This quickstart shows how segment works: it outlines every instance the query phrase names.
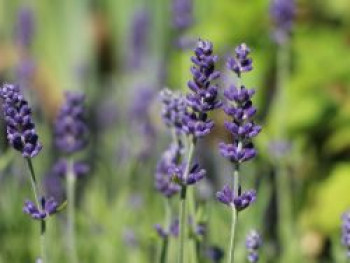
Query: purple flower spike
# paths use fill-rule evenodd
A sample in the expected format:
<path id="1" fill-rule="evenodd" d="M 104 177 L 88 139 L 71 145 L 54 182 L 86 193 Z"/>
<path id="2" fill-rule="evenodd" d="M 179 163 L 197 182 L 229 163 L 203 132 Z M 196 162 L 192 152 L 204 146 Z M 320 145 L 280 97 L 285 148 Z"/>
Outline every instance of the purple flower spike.
<path id="1" fill-rule="evenodd" d="M 271 3 L 270 11 L 271 15 L 275 28 L 274 34 L 274 38 L 277 44 L 281 44 L 285 43 L 289 36 L 291 32 L 293 26 L 293 22 L 296 10 L 295 4 L 295 0 L 272 0 Z"/>
<path id="2" fill-rule="evenodd" d="M 171 128 L 175 128 L 178 133 L 180 133 L 182 128 L 183 120 L 186 109 L 186 101 L 184 97 L 180 94 L 175 93 L 169 90 L 169 89 L 165 89 L 160 93 L 160 97 L 163 104 L 163 106 L 161 114 L 163 120 L 166 125 Z"/>
<path id="3" fill-rule="evenodd" d="M 7 137 L 9 142 L 13 148 L 22 153 L 23 157 L 27 158 L 31 158 L 35 156 L 39 153 L 42 148 L 41 144 L 38 140 L 38 136 L 35 129 L 35 125 L 32 120 L 31 111 L 28 103 L 20 92 L 19 87 L 11 84 L 4 84 L 0 91 L 0 97 L 4 100 L 3 109 L 5 117 L 7 128 Z"/>
<path id="4" fill-rule="evenodd" d="M 235 207 L 236 211 L 241 211 L 247 208 L 248 207 L 255 201 L 256 197 L 256 193 L 254 190 L 250 190 L 243 193 L 236 197 L 234 194 L 233 190 L 227 185 L 225 185 L 221 191 L 217 192 L 216 196 L 218 200 L 219 201 L 224 204 L 231 207 Z"/>
<path id="5" fill-rule="evenodd" d="M 57 213 L 58 204 L 53 198 L 49 198 L 47 201 L 43 196 L 41 199 L 41 206 L 40 210 L 32 201 L 27 200 L 24 205 L 23 212 L 29 215 L 34 219 L 39 220 L 43 220 L 52 215 L 56 213 Z"/>
<path id="6" fill-rule="evenodd" d="M 258 262 L 259 258 L 258 251 L 262 244 L 262 240 L 261 237 L 257 231 L 253 230 L 247 235 L 246 242 L 246 247 L 248 251 L 248 254 L 247 258 L 249 262 L 254 263 Z"/>
<path id="7" fill-rule="evenodd" d="M 19 10 L 18 15 L 16 27 L 16 40 L 18 44 L 26 48 L 30 46 L 32 42 L 34 34 L 35 28 L 35 24 L 33 10 L 32 10 L 28 7 L 23 7 Z"/>
<path id="8" fill-rule="evenodd" d="M 87 140 L 88 132 L 85 120 L 84 111 L 84 106 L 83 106 L 85 98 L 83 94 L 70 92 L 66 92 L 66 101 L 61 108 L 59 113 L 56 119 L 55 126 L 55 143 L 58 149 L 62 152 L 68 154 L 72 154 L 79 151 L 83 150 L 87 144 Z"/>
<path id="9" fill-rule="evenodd" d="M 173 0 L 172 3 L 173 23 L 174 28 L 178 29 L 180 31 L 186 30 L 188 28 L 192 25 L 193 21 L 193 0 Z"/>
<path id="10" fill-rule="evenodd" d="M 177 237 L 179 233 L 179 221 L 180 220 L 176 219 L 172 221 L 169 227 L 169 230 L 165 230 L 160 224 L 156 224 L 154 225 L 154 229 L 155 229 L 159 237 L 163 239 L 168 237 L 170 235 L 174 237 Z"/>
<path id="11" fill-rule="evenodd" d="M 187 95 L 187 105 L 189 108 L 185 113 L 182 122 L 183 126 L 182 127 L 183 132 L 187 134 L 192 134 L 195 138 L 207 135 L 212 129 L 214 125 L 212 121 L 208 119 L 207 113 L 220 107 L 222 104 L 218 97 L 218 87 L 211 82 L 220 76 L 219 72 L 215 70 L 215 64 L 217 61 L 217 56 L 213 55 L 213 46 L 211 42 L 207 41 L 199 40 L 194 51 L 196 55 L 191 58 L 193 65 L 191 69 L 193 80 L 188 82 L 188 87 L 193 92 Z"/>
<path id="12" fill-rule="evenodd" d="M 240 77 L 242 73 L 251 71 L 253 69 L 252 64 L 252 59 L 247 57 L 250 53 L 250 49 L 245 43 L 241 43 L 235 50 L 235 57 L 230 57 L 227 63 L 227 67 L 233 71 Z"/>

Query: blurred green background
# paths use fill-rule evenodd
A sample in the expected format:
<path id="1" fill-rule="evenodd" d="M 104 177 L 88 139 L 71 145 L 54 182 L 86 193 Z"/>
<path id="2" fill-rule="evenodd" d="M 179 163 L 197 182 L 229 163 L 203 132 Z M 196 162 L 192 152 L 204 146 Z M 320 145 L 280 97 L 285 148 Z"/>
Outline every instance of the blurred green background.
<path id="1" fill-rule="evenodd" d="M 80 90 L 86 92 L 91 141 L 89 148 L 81 155 L 91 163 L 91 174 L 79 180 L 77 226 L 79 262 L 154 262 L 159 243 L 152 225 L 163 220 L 164 210 L 161 196 L 153 189 L 153 177 L 157 160 L 171 139 L 160 119 L 158 93 L 165 86 L 175 90 L 187 91 L 186 83 L 190 78 L 191 49 L 177 49 L 173 42 L 176 33 L 171 24 L 171 2 L 167 0 L 101 0 L 97 1 L 69 0 L 52 1 L 38 0 L 0 0 L 0 83 L 18 82 L 18 70 L 24 62 L 31 61 L 36 67 L 24 78 L 25 93 L 32 104 L 40 138 L 44 145 L 44 151 L 33 161 L 39 176 L 50 186 L 50 168 L 57 158 L 52 141 L 52 125 L 57 111 L 62 102 L 64 90 Z M 190 39 L 208 39 L 214 43 L 214 52 L 220 56 L 219 69 L 224 70 L 226 56 L 232 54 L 235 46 L 244 41 L 251 47 L 254 70 L 243 79 L 246 85 L 257 89 L 255 101 L 259 110 L 258 123 L 263 126 L 263 133 L 255 140 L 259 153 L 257 160 L 243 168 L 243 184 L 258 187 L 258 200 L 252 208 L 243 213 L 238 240 L 240 262 L 244 262 L 244 236 L 251 227 L 258 228 L 267 238 L 262 250 L 262 262 L 278 262 L 275 256 L 278 250 L 274 225 L 276 218 L 275 160 L 269 148 L 276 137 L 280 107 L 284 108 L 282 116 L 286 139 L 291 148 L 283 159 L 292 183 L 293 216 L 297 229 L 296 234 L 300 249 L 294 253 L 301 254 L 303 262 L 342 262 L 343 252 L 340 247 L 340 216 L 350 205 L 350 0 L 301 0 L 297 2 L 297 11 L 289 51 L 288 80 L 284 86 L 286 105 L 273 104 L 276 92 L 277 48 L 271 37 L 273 29 L 270 16 L 268 0 L 195 0 L 194 5 L 194 25 L 183 34 Z M 39 250 L 37 225 L 21 212 L 23 201 L 31 195 L 25 163 L 18 153 L 7 147 L 5 130 L 2 126 L 0 165 L 0 262 L 34 262 Z M 208 187 L 203 214 L 209 223 L 208 243 L 225 248 L 228 237 L 230 218 L 228 211 L 215 200 L 215 194 L 230 173 L 229 164 L 217 153 L 217 143 L 227 136 L 223 128 L 224 114 L 218 111 L 213 116 L 216 122 L 214 134 L 199 143 L 198 155 L 208 172 L 208 179 L 198 189 Z M 65 211 L 49 221 L 50 262 L 67 262 L 65 242 Z M 34 24 L 33 44 L 26 50 L 15 41 L 19 12 L 25 7 L 33 12 Z M 134 51 L 135 20 L 140 12 L 147 13 L 147 18 L 141 25 L 141 52 Z M 60 188 L 61 181 L 56 179 L 53 189 Z M 130 63 L 135 54 L 138 65 Z M 220 86 L 226 86 L 224 77 Z"/>

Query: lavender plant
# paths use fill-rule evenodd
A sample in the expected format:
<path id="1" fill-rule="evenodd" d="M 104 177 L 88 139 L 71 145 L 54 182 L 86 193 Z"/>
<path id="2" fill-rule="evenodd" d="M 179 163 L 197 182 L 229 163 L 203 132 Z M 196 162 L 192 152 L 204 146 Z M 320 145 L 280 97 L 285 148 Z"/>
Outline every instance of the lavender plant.
<path id="1" fill-rule="evenodd" d="M 213 121 L 208 118 L 208 112 L 221 107 L 221 101 L 218 100 L 218 87 L 212 83 L 216 79 L 220 76 L 219 72 L 215 70 L 215 64 L 218 58 L 213 53 L 213 44 L 208 41 L 199 40 L 195 49 L 195 54 L 191 59 L 193 63 L 191 70 L 194 79 L 188 82 L 188 86 L 192 92 L 187 95 L 186 99 L 187 108 L 182 118 L 182 132 L 186 135 L 188 142 L 188 156 L 186 161 L 180 166 L 173 170 L 176 181 L 181 185 L 180 202 L 180 230 L 178 262 L 180 263 L 184 262 L 184 248 L 186 240 L 186 220 L 187 214 L 186 209 L 187 187 L 194 184 L 203 178 L 205 174 L 204 170 L 200 169 L 198 165 L 193 165 L 192 160 L 194 155 L 194 151 L 197 140 L 209 134 L 214 125 Z M 194 199 L 193 192 L 189 191 L 189 205 L 190 211 L 189 216 L 194 219 Z"/>
<path id="2" fill-rule="evenodd" d="M 235 235 L 238 218 L 238 212 L 247 208 L 255 199 L 256 194 L 254 190 L 242 191 L 239 179 L 239 171 L 241 164 L 250 160 L 256 156 L 256 151 L 251 139 L 258 135 L 261 130 L 260 126 L 255 124 L 253 120 L 256 110 L 251 99 L 256 91 L 248 89 L 241 83 L 241 74 L 252 70 L 252 59 L 248 57 L 250 53 L 249 47 L 245 44 L 241 44 L 235 50 L 235 56 L 230 58 L 227 63 L 227 67 L 235 73 L 237 77 L 237 83 L 232 85 L 224 91 L 224 95 L 228 102 L 224 107 L 225 113 L 233 119 L 230 122 L 225 120 L 225 126 L 232 136 L 232 143 L 219 143 L 220 153 L 232 163 L 234 168 L 232 186 L 225 185 L 222 190 L 217 193 L 217 199 L 221 202 L 232 208 L 232 219 L 230 240 L 228 250 L 227 263 L 234 262 Z"/>
<path id="3" fill-rule="evenodd" d="M 6 125 L 8 142 L 15 150 L 19 151 L 26 160 L 28 165 L 33 195 L 35 200 L 34 202 L 27 200 L 22 210 L 33 218 L 40 221 L 41 235 L 40 233 L 41 245 L 41 257 L 43 262 L 46 262 L 45 234 L 46 230 L 46 219 L 51 215 L 57 212 L 58 205 L 57 202 L 50 198 L 47 200 L 39 190 L 39 186 L 32 162 L 32 158 L 38 155 L 42 148 L 34 123 L 32 119 L 31 110 L 27 102 L 21 93 L 19 87 L 11 84 L 4 84 L 0 89 L 0 96 L 3 100 L 3 109 Z"/>
<path id="4" fill-rule="evenodd" d="M 259 256 L 258 251 L 262 244 L 262 240 L 260 235 L 259 234 L 256 230 L 252 230 L 247 236 L 246 239 L 246 246 L 248 253 L 247 258 L 250 263 L 257 263 L 259 260 Z"/>
<path id="5" fill-rule="evenodd" d="M 61 153 L 66 155 L 67 160 L 61 162 L 57 169 L 65 170 L 66 178 L 66 185 L 68 208 L 67 221 L 68 243 L 70 262 L 74 263 L 78 262 L 78 259 L 76 251 L 75 230 L 75 186 L 77 177 L 82 168 L 86 171 L 86 166 L 79 165 L 81 163 L 74 162 L 73 155 L 81 151 L 86 147 L 88 140 L 88 132 L 86 122 L 85 123 L 84 95 L 80 93 L 66 92 L 65 96 L 66 100 L 62 106 L 57 116 L 55 123 L 55 144 L 57 148 Z"/>

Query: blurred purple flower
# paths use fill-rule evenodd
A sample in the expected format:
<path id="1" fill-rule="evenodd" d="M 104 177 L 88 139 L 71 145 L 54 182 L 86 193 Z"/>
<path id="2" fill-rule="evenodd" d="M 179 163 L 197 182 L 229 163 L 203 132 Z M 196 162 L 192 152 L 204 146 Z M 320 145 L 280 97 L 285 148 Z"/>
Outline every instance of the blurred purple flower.
<path id="1" fill-rule="evenodd" d="M 27 102 L 24 98 L 19 89 L 19 87 L 11 84 L 4 84 L 0 89 L 0 97 L 4 100 L 3 107 L 4 114 L 7 127 L 7 137 L 9 142 L 13 148 L 22 153 L 23 157 L 27 158 L 31 158 L 37 155 L 41 151 L 42 147 L 41 143 L 38 140 L 38 136 L 35 129 L 35 125 L 33 121 L 32 122 L 31 110 Z"/>
<path id="2" fill-rule="evenodd" d="M 142 60 L 143 60 L 147 53 L 148 41 L 150 33 L 150 17 L 149 13 L 147 9 L 142 9 L 135 12 L 132 19 L 130 35 L 130 43 L 129 47 L 130 47 L 128 63 L 129 67 L 135 69 L 139 68 L 141 65 Z"/>
<path id="3" fill-rule="evenodd" d="M 65 95 L 66 100 L 56 118 L 55 125 L 55 144 L 59 151 L 66 154 L 72 154 L 78 152 L 82 150 L 86 147 L 88 140 L 88 129 L 86 124 L 84 103 L 85 97 L 82 93 L 66 92 Z"/>
<path id="4" fill-rule="evenodd" d="M 125 228 L 122 233 L 123 240 L 125 244 L 129 247 L 134 248 L 138 246 L 139 242 L 135 233 L 131 228 Z"/>
<path id="5" fill-rule="evenodd" d="M 183 163 L 179 165 L 174 165 L 170 166 L 169 170 L 169 174 L 170 174 L 173 181 L 182 186 L 195 184 L 204 178 L 206 172 L 204 169 L 200 168 L 199 164 L 193 164 L 186 179 L 184 178 L 186 165 L 187 164 Z"/>
<path id="6" fill-rule="evenodd" d="M 32 9 L 27 6 L 24 6 L 19 9 L 17 19 L 16 26 L 15 31 L 16 29 L 15 39 L 16 37 L 16 42 L 21 46 L 25 48 L 27 48 L 32 44 L 35 28 L 35 19 L 34 14 Z"/>
<path id="7" fill-rule="evenodd" d="M 295 0 L 271 0 L 270 12 L 274 25 L 274 32 L 273 36 L 277 44 L 282 44 L 286 42 L 291 32 L 296 11 Z"/>
<path id="8" fill-rule="evenodd" d="M 52 174 L 53 174 L 59 177 L 66 177 L 66 176 L 68 172 L 68 161 L 65 159 L 59 159 L 54 165 L 52 169 Z M 90 172 L 90 167 L 88 163 L 81 161 L 76 161 L 74 162 L 73 163 L 73 170 L 74 176 L 78 178 L 82 177 L 86 175 Z"/>
<path id="9" fill-rule="evenodd" d="M 180 31 L 183 31 L 190 27 L 193 23 L 193 0 L 172 0 L 172 12 L 173 24 L 174 28 Z"/>
<path id="10" fill-rule="evenodd" d="M 157 233 L 160 238 L 166 238 L 170 235 L 174 237 L 177 237 L 179 233 L 179 221 L 180 220 L 176 219 L 172 221 L 168 229 L 169 230 L 164 229 L 160 224 L 156 224 L 154 225 L 154 229 L 155 229 Z"/>
<path id="11" fill-rule="evenodd" d="M 258 251 L 262 244 L 262 240 L 261 237 L 257 231 L 253 230 L 247 235 L 246 240 L 246 247 L 248 251 L 248 255 L 247 258 L 250 263 L 254 263 L 258 262 L 259 258 L 259 256 Z"/>
<path id="12" fill-rule="evenodd" d="M 341 218 L 342 219 L 341 232 L 341 242 L 344 247 L 345 247 L 347 251 L 346 252 L 348 258 L 350 258 L 350 211 L 344 212 Z"/>
<path id="13" fill-rule="evenodd" d="M 210 262 L 216 263 L 220 263 L 224 256 L 224 251 L 220 248 L 216 246 L 211 246 L 206 249 L 206 256 L 212 261 Z"/>

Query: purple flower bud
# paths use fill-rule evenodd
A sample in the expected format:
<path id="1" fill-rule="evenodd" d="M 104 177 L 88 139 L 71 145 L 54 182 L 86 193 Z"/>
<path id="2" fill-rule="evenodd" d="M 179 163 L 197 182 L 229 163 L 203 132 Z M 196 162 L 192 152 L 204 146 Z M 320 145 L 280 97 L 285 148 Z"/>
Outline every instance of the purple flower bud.
<path id="1" fill-rule="evenodd" d="M 4 84 L 0 90 L 0 97 L 4 100 L 3 109 L 6 123 L 7 127 L 7 137 L 9 142 L 14 148 L 22 153 L 23 157 L 27 158 L 31 158 L 35 156 L 39 153 L 42 148 L 41 144 L 38 140 L 38 136 L 35 129 L 35 125 L 32 120 L 31 111 L 28 105 L 28 103 L 20 92 L 19 87 L 11 84 Z"/>
<path id="2" fill-rule="evenodd" d="M 233 71 L 239 76 L 244 72 L 248 72 L 252 70 L 253 69 L 252 64 L 252 59 L 247 57 L 250 53 L 250 49 L 245 43 L 241 43 L 235 50 L 235 57 L 232 57 L 228 59 L 227 66 L 229 69 Z"/>
<path id="3" fill-rule="evenodd" d="M 172 6 L 173 24 L 174 28 L 178 29 L 179 30 L 185 30 L 192 25 L 193 21 L 193 0 L 172 0 Z"/>
<path id="4" fill-rule="evenodd" d="M 31 9 L 27 6 L 22 6 L 24 7 L 21 7 L 18 13 L 17 21 L 16 26 L 16 39 L 17 43 L 23 47 L 28 48 L 31 44 L 33 39 L 35 28 L 35 24 L 33 10 Z"/>
<path id="5" fill-rule="evenodd" d="M 184 162 L 183 164 L 177 165 L 172 165 L 169 169 L 169 173 L 171 176 L 173 181 L 179 184 L 180 185 L 191 185 L 195 184 L 204 178 L 206 172 L 205 170 L 200 168 L 198 164 L 194 164 L 191 168 L 187 177 L 186 179 L 185 176 L 185 169 L 186 165 Z"/>
<path id="6" fill-rule="evenodd" d="M 78 152 L 82 150 L 86 147 L 87 143 L 88 130 L 87 127 L 84 114 L 85 114 L 84 103 L 85 98 L 83 94 L 70 92 L 66 92 L 65 96 L 66 100 L 57 116 L 55 123 L 55 143 L 57 148 L 62 152 L 68 154 L 72 154 Z"/>
<path id="7" fill-rule="evenodd" d="M 210 246 L 206 251 L 206 256 L 212 261 L 210 262 L 216 263 L 220 263 L 224 256 L 224 251 L 220 248 L 216 246 Z"/>
<path id="8" fill-rule="evenodd" d="M 90 167 L 86 162 L 80 161 L 75 161 L 73 164 L 73 171 L 74 175 L 76 178 L 80 178 L 86 175 L 90 172 Z M 52 169 L 52 174 L 62 177 L 66 177 L 66 176 L 68 172 L 68 161 L 64 159 L 59 159 L 54 165 Z"/>
<path id="9" fill-rule="evenodd" d="M 342 234 L 341 237 L 341 241 L 342 245 L 346 248 L 347 257 L 350 258 L 350 211 L 344 212 L 341 218 L 342 220 L 341 230 Z"/>
<path id="10" fill-rule="evenodd" d="M 179 221 L 180 220 L 176 219 L 172 221 L 168 229 L 169 230 L 165 230 L 160 224 L 156 224 L 154 225 L 154 229 L 155 229 L 159 237 L 163 239 L 168 237 L 170 235 L 174 236 L 172 237 L 177 237 L 179 233 Z"/>

